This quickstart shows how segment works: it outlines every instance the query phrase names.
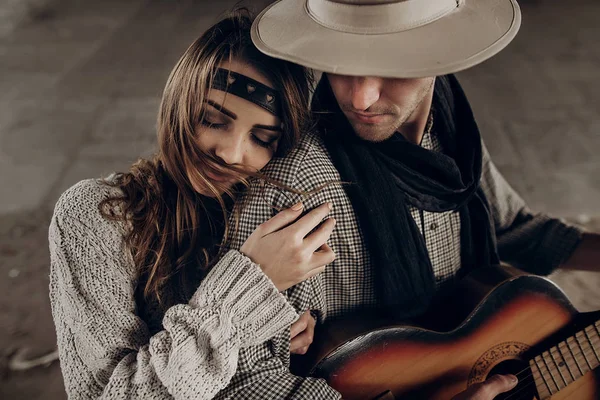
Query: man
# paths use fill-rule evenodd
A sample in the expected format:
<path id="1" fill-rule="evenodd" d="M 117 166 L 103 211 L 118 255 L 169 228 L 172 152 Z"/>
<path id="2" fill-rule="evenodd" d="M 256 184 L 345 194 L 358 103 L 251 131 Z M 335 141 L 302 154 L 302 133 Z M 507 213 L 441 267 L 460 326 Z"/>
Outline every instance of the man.
<path id="1" fill-rule="evenodd" d="M 558 267 L 595 270 L 599 269 L 600 235 L 585 233 L 548 216 L 533 214 L 498 172 L 484 146 L 468 102 L 453 73 L 471 67 L 500 52 L 515 36 L 520 24 L 520 12 L 515 0 L 283 0 L 267 8 L 255 21 L 252 37 L 260 51 L 325 72 L 313 98 L 313 112 L 319 117 L 316 132 L 307 134 L 299 146 L 287 158 L 275 160 L 264 171 L 277 181 L 305 192 L 326 186 L 303 202 L 307 210 L 325 202 L 332 202 L 336 226 L 329 243 L 337 257 L 324 273 L 287 291 L 288 298 L 298 311 L 313 310 L 319 323 L 357 311 L 371 308 L 399 318 L 417 315 L 425 310 L 437 289 L 450 285 L 474 267 L 484 268 L 501 260 L 533 273 L 547 274 Z M 273 399 L 337 399 L 341 396 L 321 380 L 293 376 L 289 371 L 289 334 L 283 334 L 262 345 L 243 350 L 233 383 L 216 398 Z M 238 248 L 257 225 L 269 219 L 276 210 L 295 203 L 303 197 L 268 185 L 252 186 L 231 245 Z M 512 376 L 495 376 L 454 398 L 488 400 L 516 385 Z M 328 182 L 349 182 L 342 186 Z"/>

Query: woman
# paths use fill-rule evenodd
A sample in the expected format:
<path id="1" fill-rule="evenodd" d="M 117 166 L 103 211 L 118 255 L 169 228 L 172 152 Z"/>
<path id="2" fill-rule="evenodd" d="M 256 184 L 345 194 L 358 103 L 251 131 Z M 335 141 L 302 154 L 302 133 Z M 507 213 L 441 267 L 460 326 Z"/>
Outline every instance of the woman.
<path id="1" fill-rule="evenodd" d="M 264 56 L 253 47 L 250 38 L 251 19 L 241 11 L 213 26 L 188 48 L 170 75 L 164 91 L 158 118 L 159 153 L 151 160 L 139 160 L 128 173 L 114 174 L 106 180 L 84 180 L 65 192 L 58 201 L 50 228 L 51 270 L 50 296 L 65 387 L 70 398 L 209 399 L 226 386 L 236 370 L 239 347 L 263 342 L 296 321 L 291 329 L 295 342 L 290 350 L 303 353 L 311 339 L 310 316 L 306 313 L 300 318 L 280 292 L 318 273 L 335 258 L 326 243 L 335 221 L 321 222 L 331 208 L 325 204 L 300 218 L 302 204 L 286 209 L 256 229 L 239 251 L 223 252 L 220 245 L 228 241 L 227 220 L 236 192 L 274 156 L 282 155 L 294 146 L 308 119 L 308 85 L 304 68 Z"/>

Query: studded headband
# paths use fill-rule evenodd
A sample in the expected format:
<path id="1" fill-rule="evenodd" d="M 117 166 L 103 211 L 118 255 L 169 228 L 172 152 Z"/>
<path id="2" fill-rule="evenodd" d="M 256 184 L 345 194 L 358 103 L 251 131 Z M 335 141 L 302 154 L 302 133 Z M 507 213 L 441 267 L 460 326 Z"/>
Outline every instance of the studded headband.
<path id="1" fill-rule="evenodd" d="M 280 116 L 281 105 L 280 104 L 280 93 L 276 90 L 269 87 L 253 79 L 241 74 L 225 69 L 218 68 L 213 81 L 212 88 L 228 92 L 252 102 L 263 108 L 276 116 Z"/>

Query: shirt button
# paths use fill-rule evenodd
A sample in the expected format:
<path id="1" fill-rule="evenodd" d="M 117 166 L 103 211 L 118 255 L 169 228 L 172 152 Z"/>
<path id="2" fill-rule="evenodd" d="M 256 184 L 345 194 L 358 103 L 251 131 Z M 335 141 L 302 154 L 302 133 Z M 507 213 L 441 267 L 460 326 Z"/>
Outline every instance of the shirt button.
<path id="1" fill-rule="evenodd" d="M 434 223 L 431 223 L 430 228 L 431 231 L 435 231 L 438 227 L 438 224 L 436 222 L 432 222 Z"/>

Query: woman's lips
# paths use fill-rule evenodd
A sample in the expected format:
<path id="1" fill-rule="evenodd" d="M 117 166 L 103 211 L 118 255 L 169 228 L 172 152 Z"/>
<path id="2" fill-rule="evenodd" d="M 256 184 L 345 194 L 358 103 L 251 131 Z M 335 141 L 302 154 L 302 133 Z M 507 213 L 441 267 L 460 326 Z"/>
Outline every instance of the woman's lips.
<path id="1" fill-rule="evenodd" d="M 217 175 L 211 172 L 212 171 L 207 171 L 206 174 L 207 177 L 211 180 L 222 183 L 226 183 L 234 181 L 234 179 L 230 177 L 219 175 Z"/>

